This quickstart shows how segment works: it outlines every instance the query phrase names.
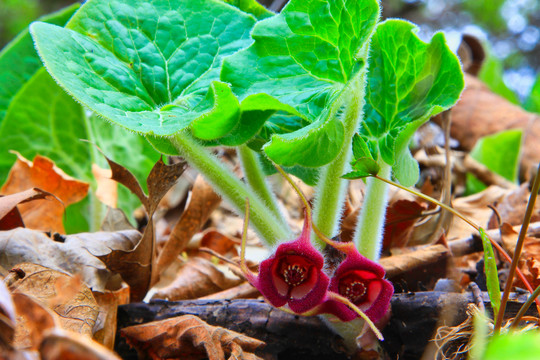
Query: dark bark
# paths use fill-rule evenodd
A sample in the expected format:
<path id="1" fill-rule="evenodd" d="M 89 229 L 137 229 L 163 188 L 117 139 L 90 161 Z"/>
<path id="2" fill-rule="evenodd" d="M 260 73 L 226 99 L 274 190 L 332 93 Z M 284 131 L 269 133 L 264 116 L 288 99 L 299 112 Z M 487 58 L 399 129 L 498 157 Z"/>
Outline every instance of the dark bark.
<path id="1" fill-rule="evenodd" d="M 342 347 L 339 337 L 333 334 L 318 317 L 301 317 L 278 310 L 261 300 L 191 300 L 178 302 L 156 301 L 148 304 L 142 303 L 135 303 L 119 307 L 118 322 L 119 329 L 132 325 L 188 314 L 196 315 L 211 324 L 224 327 L 248 335 L 266 342 L 266 347 L 258 354 L 266 358 L 299 360 L 306 359 L 347 359 L 345 354 L 338 352 Z M 395 294 L 392 300 L 392 317 L 383 332 L 385 339 L 383 346 L 393 359 L 418 359 L 432 336 L 438 321 L 444 318 L 447 323 L 457 325 L 466 319 L 467 304 L 476 302 L 472 293 L 418 292 L 405 294 Z M 125 359 L 137 359 L 136 353 L 128 348 L 123 339 L 118 336 L 115 350 Z M 516 314 L 520 307 L 526 300 L 526 295 L 517 296 L 513 294 L 507 308 L 509 318 Z M 482 293 L 485 306 L 489 311 L 489 300 L 486 293 Z M 534 306 L 527 314 L 537 316 Z"/>

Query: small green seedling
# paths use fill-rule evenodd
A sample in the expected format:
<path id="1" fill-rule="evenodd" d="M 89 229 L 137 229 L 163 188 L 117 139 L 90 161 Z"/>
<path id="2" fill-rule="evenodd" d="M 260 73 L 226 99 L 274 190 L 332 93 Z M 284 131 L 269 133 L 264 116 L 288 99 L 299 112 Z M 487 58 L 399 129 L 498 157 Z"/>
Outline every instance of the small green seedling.
<path id="1" fill-rule="evenodd" d="M 341 177 L 348 172 L 352 153 L 364 155 L 352 165 L 388 181 L 394 176 L 402 185 L 412 186 L 418 178 L 418 165 L 410 155 L 408 145 L 414 132 L 431 117 L 455 104 L 464 86 L 463 76 L 458 59 L 447 47 L 442 33 L 436 33 L 428 44 L 416 36 L 417 27 L 409 22 L 393 19 L 379 22 L 379 4 L 376 0 L 338 1 L 291 0 L 279 14 L 269 13 L 253 0 L 235 1 L 203 0 L 89 0 L 78 10 L 65 27 L 38 22 L 31 25 L 30 30 L 43 63 L 56 82 L 80 103 L 103 119 L 140 134 L 162 153 L 180 155 L 203 174 L 240 215 L 243 211 L 245 199 L 249 199 L 251 223 L 265 244 L 271 246 L 290 241 L 294 237 L 266 181 L 259 158 L 268 159 L 292 172 L 303 175 L 319 173 L 316 181 L 313 222 L 323 236 L 330 238 L 337 234 L 345 197 L 347 180 Z M 370 261 L 378 261 L 388 185 L 377 178 L 370 178 L 355 237 L 355 251 Z M 238 150 L 246 180 L 240 179 L 206 148 L 213 145 L 233 146 Z M 352 345 L 361 328 L 348 325 L 349 330 L 339 330 L 339 322 L 334 326 Z M 320 250 L 327 243 L 314 236 L 314 247 Z"/>

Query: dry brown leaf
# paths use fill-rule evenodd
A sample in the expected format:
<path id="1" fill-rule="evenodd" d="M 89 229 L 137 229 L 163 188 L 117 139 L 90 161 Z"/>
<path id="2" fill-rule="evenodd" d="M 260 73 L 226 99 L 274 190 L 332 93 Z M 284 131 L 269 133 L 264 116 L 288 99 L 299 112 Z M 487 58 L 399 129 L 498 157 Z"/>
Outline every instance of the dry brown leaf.
<path id="1" fill-rule="evenodd" d="M 103 263 L 96 256 L 109 254 L 114 248 L 129 249 L 134 248 L 142 236 L 137 230 L 129 230 L 114 232 L 105 232 L 85 233 L 65 236 L 61 238 L 61 242 L 54 241 L 42 232 L 21 228 L 0 232 L 0 266 L 10 269 L 20 263 L 26 262 L 38 264 L 49 268 L 67 272 L 71 274 L 80 274 L 84 282 L 95 291 L 104 291 L 112 274 Z"/>
<path id="2" fill-rule="evenodd" d="M 520 258 L 519 267 L 527 279 L 532 284 L 533 289 L 540 285 L 540 280 L 538 276 L 539 265 L 538 260 L 540 257 L 540 239 L 533 237 L 526 236 Z M 519 233 L 514 230 L 510 224 L 504 223 L 501 226 L 500 230 L 502 238 L 502 244 L 505 250 L 512 256 L 513 256 Z M 524 287 L 524 285 L 517 276 L 514 281 L 516 286 Z"/>
<path id="3" fill-rule="evenodd" d="M 0 281 L 0 350 L 5 350 L 10 349 L 13 342 L 15 331 L 15 324 L 16 318 L 15 307 L 11 295 L 4 282 L 5 281 Z"/>
<path id="4" fill-rule="evenodd" d="M 471 150 L 477 140 L 481 137 L 499 132 L 503 130 L 519 128 L 524 130 L 521 164 L 526 174 L 540 162 L 540 144 L 538 140 L 540 136 L 540 116 L 527 112 L 520 107 L 493 93 L 477 78 L 465 74 L 466 86 L 459 101 L 451 110 L 452 117 L 451 136 L 459 141 L 465 149 Z"/>
<path id="5" fill-rule="evenodd" d="M 260 292 L 248 282 L 245 282 L 238 285 L 230 288 L 210 295 L 199 298 L 201 300 L 220 300 L 243 299 L 256 298 L 260 296 Z"/>
<path id="6" fill-rule="evenodd" d="M 45 333 L 39 348 L 40 355 L 42 360 L 121 360 L 118 356 L 103 346 L 89 338 L 75 333 L 56 328 Z"/>
<path id="7" fill-rule="evenodd" d="M 386 271 L 386 276 L 391 278 L 418 268 L 432 266 L 451 256 L 448 248 L 442 245 L 430 245 L 432 246 L 427 246 L 414 251 L 408 252 L 402 254 L 389 256 L 390 257 L 381 258 L 380 263 Z"/>
<path id="8" fill-rule="evenodd" d="M 114 347 L 117 325 L 117 315 L 118 305 L 129 304 L 129 288 L 123 285 L 120 289 L 112 291 L 98 292 L 93 292 L 94 297 L 96 300 L 100 310 L 94 329 L 93 339 L 110 349 Z"/>
<path id="9" fill-rule="evenodd" d="M 190 239 L 200 230 L 211 214 L 221 202 L 221 198 L 213 190 L 212 186 L 205 181 L 203 177 L 199 175 L 196 179 L 191 193 L 191 197 L 189 203 L 174 227 L 168 239 L 160 253 L 157 262 L 158 273 L 162 273 L 176 258 L 185 248 Z"/>
<path id="10" fill-rule="evenodd" d="M 530 192 L 528 188 L 528 183 L 524 183 L 520 187 L 509 192 L 497 203 L 496 208 L 502 222 L 507 223 L 513 226 L 522 225 L 525 214 L 528 201 L 530 196 Z M 531 222 L 535 222 L 540 220 L 540 205 L 539 196 L 537 199 L 534 210 L 532 214 Z M 493 214 L 488 224 L 488 229 L 494 229 L 499 227 L 497 217 Z"/>
<path id="11" fill-rule="evenodd" d="M 424 210 L 426 210 L 426 206 L 416 201 L 404 200 L 399 200 L 388 206 L 387 213 L 385 220 L 383 243 L 383 249 L 388 249 L 396 247 L 403 247 L 407 245 L 414 228 L 415 223 L 420 219 Z"/>
<path id="12" fill-rule="evenodd" d="M 231 257 L 238 256 L 237 247 L 238 241 L 212 228 L 204 231 L 200 243 L 200 247 L 209 249 L 213 252 L 222 256 L 227 256 Z M 213 256 L 210 254 L 199 253 L 199 256 L 209 259 Z"/>
<path id="13" fill-rule="evenodd" d="M 51 194 L 38 188 L 34 188 L 0 197 L 0 231 L 9 230 L 18 227 L 24 227 L 21 215 L 17 208 L 17 205 L 34 200 L 40 200 L 49 197 L 55 199 L 54 195 Z"/>
<path id="14" fill-rule="evenodd" d="M 193 257 L 188 260 L 180 269 L 175 280 L 169 285 L 156 291 L 152 299 L 167 299 L 172 301 L 190 299 L 194 299 L 230 288 L 239 284 L 242 281 L 238 279 L 229 279 L 208 260 L 198 257 Z"/>
<path id="15" fill-rule="evenodd" d="M 125 168 L 106 157 L 112 171 L 112 179 L 124 185 L 139 198 L 146 210 L 150 220 L 144 231 L 142 238 L 133 248 L 126 250 L 114 249 L 107 254 L 99 257 L 107 266 L 112 271 L 120 273 L 125 281 L 130 285 L 131 297 L 132 301 L 141 301 L 151 287 L 157 282 L 159 274 L 156 270 L 155 237 L 153 215 L 161 199 L 169 189 L 173 186 L 185 169 L 185 163 L 174 164 L 169 166 L 165 165 L 161 159 L 154 165 L 147 179 L 149 195 L 147 197 L 134 175 Z"/>
<path id="16" fill-rule="evenodd" d="M 18 264 L 17 268 L 25 271 L 25 276 L 10 285 L 10 290 L 14 293 L 23 293 L 33 297 L 41 304 L 51 309 L 59 318 L 59 323 L 62 328 L 85 335 L 91 336 L 93 332 L 93 328 L 99 312 L 99 308 L 92 294 L 91 290 L 78 279 L 59 271 L 50 269 L 39 265 L 27 263 Z"/>
<path id="17" fill-rule="evenodd" d="M 125 230 L 136 230 L 127 218 L 125 214 L 121 209 L 108 207 L 106 213 L 100 228 L 101 231 L 113 232 Z"/>
<path id="18" fill-rule="evenodd" d="M 64 203 L 62 204 L 57 201 L 40 200 L 27 204 L 22 204 L 18 206 L 25 224 L 29 228 L 61 233 L 65 233 L 62 221 L 65 208 L 66 207 L 83 199 L 88 194 L 89 184 L 75 179 L 67 175 L 60 169 L 49 159 L 38 155 L 32 163 L 17 153 L 18 159 L 11 169 L 6 182 L 0 191 L 0 194 L 6 195 L 13 194 L 35 187 L 39 188 L 54 195 Z"/>
<path id="19" fill-rule="evenodd" d="M 19 349 L 31 349 L 36 350 L 41 342 L 45 330 L 58 326 L 58 317 L 49 309 L 45 306 L 41 304 L 31 296 L 23 293 L 13 293 L 12 296 L 15 306 L 17 315 L 16 320 L 16 324 L 15 337 L 13 343 L 14 348 Z"/>
<path id="20" fill-rule="evenodd" d="M 96 164 L 92 164 L 92 172 L 95 179 L 97 183 L 97 188 L 95 192 L 96 197 L 104 204 L 112 208 L 117 208 L 118 192 L 118 183 L 111 179 L 112 175 L 112 171 L 109 169 L 104 169 L 100 167 Z"/>
<path id="21" fill-rule="evenodd" d="M 533 288 L 534 289 L 540 286 L 540 261 L 536 259 L 527 259 L 526 264 L 527 268 L 531 275 L 530 280 L 531 284 Z"/>
<path id="22" fill-rule="evenodd" d="M 209 325 L 194 315 L 185 315 L 169 319 L 125 328 L 121 330 L 121 335 L 126 338 L 128 343 L 136 348 L 141 354 L 146 354 L 154 359 L 178 359 L 189 360 L 198 359 L 221 360 L 226 358 L 233 359 L 260 359 L 252 353 L 258 348 L 264 345 L 264 342 L 224 328 Z"/>
<path id="23" fill-rule="evenodd" d="M 481 192 L 470 196 L 455 199 L 452 204 L 454 208 L 466 217 L 477 224 L 485 229 L 493 212 L 488 206 L 500 202 L 510 190 L 500 188 L 495 186 L 491 186 Z M 470 225 L 459 219 L 454 219 L 453 223 L 449 230 L 447 237 L 448 241 L 464 238 L 476 232 Z"/>

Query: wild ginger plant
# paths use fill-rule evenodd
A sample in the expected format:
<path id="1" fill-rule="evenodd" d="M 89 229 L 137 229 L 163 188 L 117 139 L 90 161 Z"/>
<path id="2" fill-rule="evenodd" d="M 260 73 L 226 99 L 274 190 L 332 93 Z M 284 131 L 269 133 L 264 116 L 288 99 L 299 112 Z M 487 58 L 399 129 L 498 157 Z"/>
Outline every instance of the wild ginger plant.
<path id="1" fill-rule="evenodd" d="M 261 264 L 259 276 L 251 278 L 271 303 L 280 306 L 287 304 L 294 313 L 332 313 L 330 324 L 352 345 L 362 326 L 349 320 L 358 318 L 357 306 L 368 315 L 371 308 L 376 308 L 370 319 L 378 318 L 388 311 L 389 296 L 385 296 L 386 305 L 372 307 L 379 296 L 365 300 L 371 286 L 382 288 L 384 271 L 377 264 L 387 199 L 387 184 L 375 178 L 368 178 L 366 195 L 353 242 L 343 248 L 347 257 L 330 279 L 323 273 L 318 253 L 325 245 L 340 246 L 328 240 L 338 233 L 347 180 L 374 170 L 382 178 L 394 178 L 405 186 L 414 185 L 418 177 L 418 166 L 407 149 L 413 133 L 432 116 L 452 106 L 457 100 L 463 88 L 463 77 L 457 57 L 449 50 L 441 33 L 436 34 L 428 44 L 420 40 L 412 23 L 395 19 L 379 22 L 380 10 L 377 0 L 291 0 L 279 14 L 270 13 L 252 0 L 237 1 L 201 0 L 88 0 L 64 27 L 38 22 L 29 27 L 37 49 L 49 74 L 74 98 L 103 119 L 142 135 L 160 152 L 182 156 L 211 182 L 217 191 L 241 214 L 247 198 L 250 205 L 251 224 L 266 245 L 277 246 L 275 255 Z M 306 224 L 299 238 L 290 242 L 294 237 L 266 181 L 262 165 L 268 159 L 316 186 L 313 219 L 306 215 Z M 245 176 L 244 182 L 206 149 L 214 145 L 231 146 L 237 149 Z M 287 246 L 297 246 L 302 259 L 286 255 Z M 273 275 L 278 263 L 284 265 L 282 282 Z M 312 271 L 319 280 L 307 279 L 306 270 Z M 301 301 L 307 296 L 314 301 L 309 304 Z M 312 228 L 320 236 L 308 236 Z M 349 164 L 354 151 L 352 172 Z M 336 296 L 346 300 L 334 302 Z"/>

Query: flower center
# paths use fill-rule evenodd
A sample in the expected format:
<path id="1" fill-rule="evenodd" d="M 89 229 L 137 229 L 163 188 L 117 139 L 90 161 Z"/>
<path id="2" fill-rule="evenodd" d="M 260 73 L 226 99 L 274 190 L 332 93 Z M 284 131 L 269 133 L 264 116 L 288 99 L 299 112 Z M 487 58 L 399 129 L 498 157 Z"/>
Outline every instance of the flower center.
<path id="1" fill-rule="evenodd" d="M 343 277 L 339 283 L 339 293 L 343 296 L 350 300 L 352 303 L 357 304 L 361 302 L 364 298 L 367 292 L 367 287 L 364 281 L 353 274 Z"/>
<path id="2" fill-rule="evenodd" d="M 289 264 L 282 272 L 284 280 L 288 285 L 294 286 L 298 286 L 306 280 L 307 270 L 306 268 L 298 264 Z"/>
<path id="3" fill-rule="evenodd" d="M 285 283 L 291 287 L 295 287 L 300 285 L 305 282 L 308 278 L 309 270 L 312 265 L 304 257 L 296 255 L 287 255 L 281 259 L 278 269 L 279 274 Z"/>

